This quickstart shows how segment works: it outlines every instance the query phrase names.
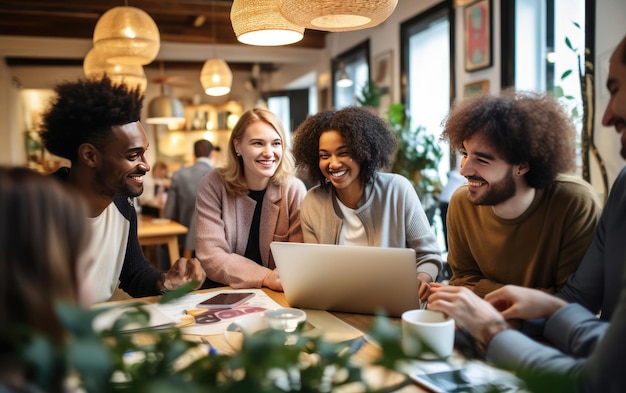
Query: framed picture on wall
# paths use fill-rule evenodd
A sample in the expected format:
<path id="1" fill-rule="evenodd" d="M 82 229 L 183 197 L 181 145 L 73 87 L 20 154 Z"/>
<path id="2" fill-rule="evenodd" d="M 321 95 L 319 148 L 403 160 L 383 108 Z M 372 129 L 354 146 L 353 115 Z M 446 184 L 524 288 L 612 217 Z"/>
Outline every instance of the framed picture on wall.
<path id="1" fill-rule="evenodd" d="M 475 82 L 466 84 L 464 87 L 463 97 L 466 98 L 482 94 L 489 93 L 489 80 L 483 80 Z"/>
<path id="2" fill-rule="evenodd" d="M 492 65 L 492 29 L 491 0 L 479 0 L 465 6 L 464 11 L 464 26 L 465 70 L 470 72 L 489 67 Z"/>
<path id="3" fill-rule="evenodd" d="M 380 92 L 380 104 L 379 111 L 381 115 L 386 116 L 387 111 L 392 99 L 392 51 L 390 50 L 377 55 L 374 60 L 373 73 L 373 79 Z"/>

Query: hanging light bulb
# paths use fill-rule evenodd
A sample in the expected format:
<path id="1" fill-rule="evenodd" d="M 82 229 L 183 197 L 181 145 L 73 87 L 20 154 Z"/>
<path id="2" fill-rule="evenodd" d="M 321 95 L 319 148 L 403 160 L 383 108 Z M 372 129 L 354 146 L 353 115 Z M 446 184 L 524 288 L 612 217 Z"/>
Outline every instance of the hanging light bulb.
<path id="1" fill-rule="evenodd" d="M 147 86 L 147 80 L 144 69 L 141 65 L 118 64 L 112 64 L 106 61 L 100 52 L 92 48 L 85 57 L 83 63 L 83 68 L 85 76 L 89 79 L 101 79 L 106 73 L 114 84 L 125 84 L 132 89 L 138 87 L 143 94 Z"/>
<path id="2" fill-rule="evenodd" d="M 340 87 L 349 87 L 353 85 L 353 81 L 352 80 L 346 72 L 344 63 L 340 63 L 340 67 L 339 73 L 336 84 Z"/>
<path id="3" fill-rule="evenodd" d="M 398 0 L 314 0 L 305 1 L 301 0 L 278 0 L 281 14 L 291 22 L 309 29 L 337 32 L 363 29 L 376 26 L 386 20 L 396 8 Z"/>
<path id="4" fill-rule="evenodd" d="M 210 59 L 205 62 L 201 72 L 200 79 L 201 83 L 206 94 L 212 96 L 222 96 L 227 94 L 230 92 L 233 78 L 232 73 L 226 62 L 222 59 L 213 58 L 215 59 Z"/>
<path id="5" fill-rule="evenodd" d="M 150 16 L 144 11 L 134 7 L 121 6 L 110 9 L 104 13 L 97 23 L 93 34 L 94 47 L 112 64 L 128 64 L 143 65 L 148 64 L 156 58 L 160 45 L 159 31 L 156 24 Z"/>
<path id="6" fill-rule="evenodd" d="M 291 44 L 302 40 L 304 33 L 304 28 L 293 23 L 283 17 L 280 12 L 278 0 L 234 0 L 231 9 L 230 17 L 233 29 L 239 41 L 246 44 L 261 46 L 275 46 Z"/>

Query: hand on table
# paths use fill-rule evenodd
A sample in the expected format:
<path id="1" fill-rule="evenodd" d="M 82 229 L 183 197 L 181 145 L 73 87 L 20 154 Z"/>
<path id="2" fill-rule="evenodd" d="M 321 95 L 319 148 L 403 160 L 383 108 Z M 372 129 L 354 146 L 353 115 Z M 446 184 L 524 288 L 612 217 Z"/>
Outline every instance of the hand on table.
<path id="1" fill-rule="evenodd" d="M 418 294 L 421 302 L 423 302 L 427 300 L 430 294 L 430 283 L 432 282 L 432 278 L 427 273 L 418 272 L 417 277 L 419 286 L 419 290 Z"/>
<path id="2" fill-rule="evenodd" d="M 267 287 L 273 290 L 278 291 L 283 291 L 283 288 L 282 283 L 279 277 L 277 269 L 272 269 L 264 278 L 262 284 L 262 286 Z"/>
<path id="3" fill-rule="evenodd" d="M 189 282 L 194 281 L 198 283 L 194 289 L 198 289 L 205 282 L 206 274 L 198 259 L 194 258 L 186 259 L 188 258 L 179 258 L 172 266 L 170 270 L 165 275 L 163 285 L 166 289 L 171 290 Z"/>

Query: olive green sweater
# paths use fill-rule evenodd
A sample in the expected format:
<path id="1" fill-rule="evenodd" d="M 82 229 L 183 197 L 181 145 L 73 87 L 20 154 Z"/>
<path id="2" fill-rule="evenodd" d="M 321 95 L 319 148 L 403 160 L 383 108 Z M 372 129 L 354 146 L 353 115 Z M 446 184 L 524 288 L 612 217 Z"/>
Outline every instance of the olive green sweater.
<path id="1" fill-rule="evenodd" d="M 475 206 L 467 198 L 468 191 L 467 186 L 460 187 L 454 194 L 451 200 L 447 217 L 449 249 L 448 260 L 453 272 L 450 284 L 468 287 L 481 297 L 505 284 L 511 284 L 540 289 L 553 293 L 561 288 L 580 263 L 593 238 L 601 210 L 599 200 L 589 185 L 581 180 L 567 176 L 561 176 L 549 188 L 537 191 L 533 202 L 522 215 L 514 219 L 503 219 L 495 215 L 492 206 Z"/>

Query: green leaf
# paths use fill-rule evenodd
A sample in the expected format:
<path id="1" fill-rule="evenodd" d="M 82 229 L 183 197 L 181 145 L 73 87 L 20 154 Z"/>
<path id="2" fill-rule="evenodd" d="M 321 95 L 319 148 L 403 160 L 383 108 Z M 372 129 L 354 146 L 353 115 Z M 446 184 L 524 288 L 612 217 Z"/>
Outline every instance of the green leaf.
<path id="1" fill-rule="evenodd" d="M 106 343 L 100 339 L 76 339 L 69 343 L 67 349 L 67 354 L 69 362 L 77 371 L 87 391 L 91 393 L 107 392 L 109 389 L 107 388 L 114 368 L 114 360 L 111 354 L 110 349 Z"/>
<path id="2" fill-rule="evenodd" d="M 368 106 L 376 108 L 380 106 L 380 91 L 376 83 L 372 80 L 368 80 L 355 97 L 357 102 L 362 106 Z"/>
<path id="3" fill-rule="evenodd" d="M 560 78 L 562 80 L 563 80 L 569 76 L 573 71 L 571 69 L 569 70 L 565 70 L 567 71 L 563 72 Z"/>
<path id="4" fill-rule="evenodd" d="M 179 298 L 193 291 L 197 287 L 198 283 L 196 282 L 189 282 L 173 290 L 169 290 L 164 292 L 159 301 L 161 304 L 169 302 Z"/>
<path id="5" fill-rule="evenodd" d="M 564 97 L 564 92 L 562 88 L 563 87 L 558 86 L 554 86 L 553 91 L 554 96 L 557 98 Z"/>
<path id="6" fill-rule="evenodd" d="M 34 369 L 36 377 L 37 383 L 41 386 L 47 389 L 52 387 L 51 385 L 59 370 L 57 366 L 58 362 L 54 347 L 51 341 L 39 334 L 35 334 L 22 350 L 22 356 Z"/>
<path id="7" fill-rule="evenodd" d="M 55 310 L 62 324 L 74 334 L 79 337 L 93 337 L 97 335 L 93 330 L 92 325 L 95 317 L 105 311 L 100 309 L 82 309 L 76 305 L 60 301 L 55 304 Z"/>

